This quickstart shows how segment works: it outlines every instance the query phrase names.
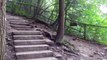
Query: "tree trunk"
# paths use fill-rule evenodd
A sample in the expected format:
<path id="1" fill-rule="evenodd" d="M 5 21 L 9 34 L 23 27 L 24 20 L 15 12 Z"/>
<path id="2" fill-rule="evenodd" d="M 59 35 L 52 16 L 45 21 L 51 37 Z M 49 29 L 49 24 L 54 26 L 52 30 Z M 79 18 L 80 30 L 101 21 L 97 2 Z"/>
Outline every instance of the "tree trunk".
<path id="1" fill-rule="evenodd" d="M 40 12 L 40 8 L 41 0 L 38 0 L 37 3 L 37 4 L 34 8 L 34 13 L 33 17 L 35 18 L 36 17 L 37 19 L 39 12 L 40 14 L 39 10 Z"/>
<path id="2" fill-rule="evenodd" d="M 5 30 L 6 30 L 5 27 L 5 13 L 6 9 L 5 8 L 6 0 L 0 0 L 0 60 L 4 60 L 5 56 L 4 58 L 5 52 L 5 33 L 6 35 Z"/>
<path id="3" fill-rule="evenodd" d="M 64 15 L 65 15 L 64 6 L 64 0 L 59 0 L 59 14 L 58 27 L 57 34 L 55 39 L 56 43 L 60 42 L 63 38 L 64 34 L 64 24 L 65 20 Z"/>

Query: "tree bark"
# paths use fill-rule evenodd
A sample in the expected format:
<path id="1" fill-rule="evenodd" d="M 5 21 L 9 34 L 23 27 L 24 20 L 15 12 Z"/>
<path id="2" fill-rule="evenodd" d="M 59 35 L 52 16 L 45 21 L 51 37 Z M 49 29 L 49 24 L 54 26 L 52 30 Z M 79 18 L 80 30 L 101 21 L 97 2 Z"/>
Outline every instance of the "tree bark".
<path id="1" fill-rule="evenodd" d="M 6 13 L 5 15 L 6 9 L 5 8 L 6 0 L 0 0 L 0 60 L 4 60 L 5 56 L 4 58 L 5 54 L 5 33 L 6 35 L 5 30 L 6 30 L 5 27 L 5 17 Z"/>
<path id="2" fill-rule="evenodd" d="M 59 0 L 59 14 L 58 27 L 57 34 L 55 39 L 56 43 L 60 42 L 63 38 L 64 34 L 64 24 L 65 20 L 64 15 L 65 15 L 64 6 L 64 0 Z"/>

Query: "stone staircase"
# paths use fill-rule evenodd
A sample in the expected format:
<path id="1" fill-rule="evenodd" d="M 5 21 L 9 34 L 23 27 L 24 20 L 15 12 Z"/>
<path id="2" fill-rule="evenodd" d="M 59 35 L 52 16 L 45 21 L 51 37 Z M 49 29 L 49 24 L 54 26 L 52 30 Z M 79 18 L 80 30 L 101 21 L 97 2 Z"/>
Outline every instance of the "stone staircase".
<path id="1" fill-rule="evenodd" d="M 34 30 L 33 26 L 31 26 L 27 20 L 21 19 L 17 19 L 13 18 L 15 19 L 9 20 L 10 25 L 14 30 L 11 31 L 13 35 L 12 38 L 14 41 L 14 46 L 16 54 L 16 59 L 19 60 L 57 60 L 59 59 L 55 58 L 53 51 L 50 50 L 50 48 L 49 44 L 50 44 L 54 43 L 50 40 L 46 38 L 42 35 L 42 33 L 39 28 L 35 28 Z"/>

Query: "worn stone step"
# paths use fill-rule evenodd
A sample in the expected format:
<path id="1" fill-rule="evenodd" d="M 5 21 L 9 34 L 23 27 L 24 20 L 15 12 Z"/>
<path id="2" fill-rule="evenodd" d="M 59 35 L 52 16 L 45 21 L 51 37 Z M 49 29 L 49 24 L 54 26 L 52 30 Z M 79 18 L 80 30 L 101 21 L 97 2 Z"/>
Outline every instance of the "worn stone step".
<path id="1" fill-rule="evenodd" d="M 11 23 L 28 23 L 28 21 L 22 21 L 24 20 L 20 21 L 8 21 Z"/>
<path id="2" fill-rule="evenodd" d="M 23 18 L 22 17 L 10 16 L 5 17 L 9 20 L 23 20 Z"/>
<path id="3" fill-rule="evenodd" d="M 24 23 L 14 22 L 10 22 L 10 24 L 19 25 L 29 25 L 29 23 Z"/>
<path id="4" fill-rule="evenodd" d="M 29 22 L 26 20 L 22 20 L 24 19 L 18 20 L 20 19 L 16 20 L 9 20 L 9 22 Z"/>
<path id="5" fill-rule="evenodd" d="M 15 28 L 13 29 L 20 30 L 32 30 L 34 28 Z"/>
<path id="6" fill-rule="evenodd" d="M 49 57 L 53 57 L 53 52 L 49 50 L 45 50 L 43 51 L 35 51 L 23 52 L 16 52 L 17 59 L 29 59 L 38 58 Z"/>
<path id="7" fill-rule="evenodd" d="M 14 25 L 10 27 L 17 28 L 32 28 L 32 26 L 28 26 L 20 25 Z"/>
<path id="8" fill-rule="evenodd" d="M 10 17 L 6 16 L 8 17 L 6 17 L 8 21 L 15 20 L 22 20 L 22 18 Z"/>
<path id="9" fill-rule="evenodd" d="M 44 39 L 46 42 L 46 44 L 51 45 L 55 44 L 54 43 L 54 42 L 48 39 Z"/>
<path id="10" fill-rule="evenodd" d="M 53 45 L 54 43 L 54 42 L 48 39 L 41 39 L 43 40 L 39 39 L 35 39 L 37 40 L 14 40 L 14 44 L 17 45 L 26 45 L 30 44 L 34 45 L 43 44 Z"/>
<path id="11" fill-rule="evenodd" d="M 10 26 L 30 26 L 30 24 L 20 24 L 22 25 L 18 24 L 10 24 Z"/>
<path id="12" fill-rule="evenodd" d="M 9 23 L 30 23 L 28 21 L 22 20 L 18 20 L 20 21 L 14 20 L 16 21 L 9 21 Z"/>
<path id="13" fill-rule="evenodd" d="M 14 40 L 24 40 L 37 39 L 43 39 L 44 38 L 43 35 L 15 35 L 13 36 Z"/>
<path id="14" fill-rule="evenodd" d="M 53 57 L 47 57 L 43 58 L 39 58 L 29 59 L 17 59 L 20 60 L 59 60 L 57 58 Z"/>
<path id="15" fill-rule="evenodd" d="M 16 45 L 15 47 L 15 51 L 18 52 L 19 52 L 32 51 L 38 51 L 45 50 L 49 50 L 49 46 L 45 44 L 43 45 Z"/>
<path id="16" fill-rule="evenodd" d="M 29 24 L 30 23 L 24 22 L 8 22 L 11 24 L 23 25 Z"/>
<path id="17" fill-rule="evenodd" d="M 15 29 L 19 31 L 19 30 L 24 31 L 43 31 L 39 28 L 13 28 Z"/>
<path id="18" fill-rule="evenodd" d="M 17 45 L 29 45 L 27 44 L 35 45 L 42 44 L 46 44 L 46 41 L 44 40 L 14 40 L 14 44 Z"/>
<path id="19" fill-rule="evenodd" d="M 33 29 L 33 27 L 25 26 L 22 26 L 18 27 L 12 27 L 13 29 L 20 30 L 29 30 Z"/>
<path id="20" fill-rule="evenodd" d="M 22 25 L 29 26 L 31 24 L 27 23 L 23 23 L 25 24 L 21 23 L 10 23 L 10 26 L 15 25 Z"/>
<path id="21" fill-rule="evenodd" d="M 13 34 L 16 35 L 41 35 L 43 33 L 39 31 L 13 31 Z"/>
<path id="22" fill-rule="evenodd" d="M 10 26 L 30 26 L 30 24 L 10 24 Z"/>

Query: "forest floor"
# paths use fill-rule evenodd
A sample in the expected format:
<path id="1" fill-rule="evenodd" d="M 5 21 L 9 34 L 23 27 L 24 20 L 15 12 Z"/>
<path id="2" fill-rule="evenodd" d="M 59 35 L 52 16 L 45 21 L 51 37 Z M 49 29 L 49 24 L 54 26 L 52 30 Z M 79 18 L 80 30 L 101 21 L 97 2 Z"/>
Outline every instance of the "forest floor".
<path id="1" fill-rule="evenodd" d="M 77 38 L 78 37 L 66 35 L 64 36 L 64 40 L 66 40 L 72 44 L 75 48 L 76 49 L 79 51 L 75 53 L 78 53 L 80 55 L 76 55 L 72 53 L 70 55 L 70 53 L 65 51 L 61 52 L 63 48 L 61 46 L 59 47 L 60 46 L 55 46 L 54 49 L 55 51 L 55 49 L 62 54 L 65 59 L 66 60 L 107 60 L 107 46 L 103 46 L 95 43 L 92 43 L 92 42 Z M 38 23 L 33 24 L 37 26 L 37 27 L 42 29 L 48 32 L 48 34 L 49 32 L 51 36 L 53 34 L 54 36 L 55 33 L 56 32 L 46 26 L 42 24 Z"/>
<path id="2" fill-rule="evenodd" d="M 61 46 L 53 45 L 52 48 L 53 51 L 58 52 L 61 54 L 63 59 L 66 60 L 107 60 L 107 46 L 104 46 L 93 43 L 85 40 L 80 39 L 74 36 L 65 35 L 64 38 L 64 40 L 66 40 L 72 44 L 75 48 L 77 50 L 79 50 L 77 52 L 73 53 L 68 52 L 63 49 L 67 49 L 65 47 Z M 53 30 L 42 24 L 34 22 L 36 23 L 32 24 L 33 25 L 36 27 L 40 28 L 45 31 L 49 33 L 51 35 L 55 35 L 56 32 Z M 9 26 L 8 27 L 7 25 L 8 29 L 10 29 Z M 7 52 L 9 51 L 8 49 Z M 18 18 L 20 18 L 19 16 Z M 9 18 L 9 15 L 8 16 Z M 78 54 L 75 54 L 76 53 Z"/>
<path id="3" fill-rule="evenodd" d="M 107 60 L 107 47 L 105 46 L 100 46 L 102 45 L 95 44 L 91 42 L 87 41 L 77 38 L 78 39 L 72 40 L 76 37 L 71 36 L 67 36 L 67 34 L 64 38 L 64 39 L 69 41 L 69 42 L 75 46 L 75 48 L 79 50 L 79 52 L 78 52 L 80 55 L 80 60 Z"/>

